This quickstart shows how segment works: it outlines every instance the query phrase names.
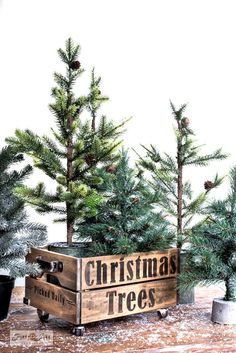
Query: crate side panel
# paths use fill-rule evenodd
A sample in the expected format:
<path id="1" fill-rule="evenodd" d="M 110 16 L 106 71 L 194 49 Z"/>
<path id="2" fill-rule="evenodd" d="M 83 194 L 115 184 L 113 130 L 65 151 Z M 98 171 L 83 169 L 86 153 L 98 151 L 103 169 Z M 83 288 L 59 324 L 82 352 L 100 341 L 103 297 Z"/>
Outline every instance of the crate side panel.
<path id="1" fill-rule="evenodd" d="M 81 293 L 82 298 L 81 299 L 81 323 L 83 324 L 96 321 L 109 319 L 122 316 L 150 311 L 168 307 L 172 305 L 176 305 L 177 296 L 176 287 L 176 278 L 170 278 L 166 279 L 129 285 L 114 287 L 103 289 L 85 291 Z"/>
<path id="2" fill-rule="evenodd" d="M 80 293 L 71 291 L 61 287 L 43 281 L 39 279 L 35 279 L 30 277 L 26 277 L 25 293 L 25 297 L 30 300 L 30 305 L 37 308 L 56 316 L 57 317 L 65 320 L 71 323 L 76 324 L 80 324 L 80 313 L 78 313 L 78 308 L 80 308 Z"/>
<path id="3" fill-rule="evenodd" d="M 27 262 L 36 262 L 38 256 L 45 261 L 51 262 L 52 261 L 61 261 L 63 264 L 63 272 L 49 273 L 55 276 L 59 281 L 61 286 L 75 291 L 79 291 L 81 281 L 77 279 L 80 278 L 80 259 L 74 257 L 53 252 L 49 251 L 45 249 L 32 248 L 30 253 L 26 257 Z"/>

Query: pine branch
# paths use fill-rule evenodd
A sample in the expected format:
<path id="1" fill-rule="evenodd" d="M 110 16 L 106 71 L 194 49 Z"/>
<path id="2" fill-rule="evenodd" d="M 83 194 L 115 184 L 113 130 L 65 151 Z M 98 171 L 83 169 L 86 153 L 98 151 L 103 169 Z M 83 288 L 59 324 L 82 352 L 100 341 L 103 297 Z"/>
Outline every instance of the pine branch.
<path id="1" fill-rule="evenodd" d="M 51 152 L 57 156 L 61 158 L 66 158 L 66 152 L 59 149 L 55 142 L 50 138 L 47 136 L 43 136 L 42 139 L 43 140 L 50 151 Z"/>
<path id="2" fill-rule="evenodd" d="M 172 113 L 177 121 L 180 121 L 182 117 L 183 112 L 186 110 L 187 104 L 185 104 L 181 105 L 180 109 L 178 110 L 177 111 L 173 103 L 171 102 L 173 101 L 170 101 L 170 105 L 172 112 Z"/>
<path id="3" fill-rule="evenodd" d="M 195 158 L 192 159 L 191 156 L 185 158 L 184 163 L 186 165 L 191 165 L 206 166 L 210 163 L 209 162 L 216 160 L 222 160 L 226 158 L 227 158 L 228 155 L 224 154 L 221 153 L 221 149 L 219 149 L 214 152 L 214 153 L 203 156 L 199 156 Z"/>

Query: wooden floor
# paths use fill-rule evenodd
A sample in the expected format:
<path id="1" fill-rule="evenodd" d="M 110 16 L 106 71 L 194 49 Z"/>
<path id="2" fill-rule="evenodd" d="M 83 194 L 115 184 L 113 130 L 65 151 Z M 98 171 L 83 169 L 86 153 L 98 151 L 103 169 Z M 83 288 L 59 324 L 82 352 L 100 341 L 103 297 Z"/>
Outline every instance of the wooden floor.
<path id="1" fill-rule="evenodd" d="M 183 305 L 170 308 L 168 318 L 158 320 L 156 313 L 150 313 L 130 316 L 123 318 L 90 324 L 86 328 L 86 334 L 82 337 L 76 337 L 70 334 L 71 325 L 52 317 L 47 324 L 40 323 L 34 308 L 15 303 L 11 304 L 10 315 L 8 319 L 0 323 L 0 353 L 29 352 L 33 353 L 44 352 L 54 353 L 58 352 L 105 353 L 120 352 L 124 353 L 189 352 L 210 352 L 215 353 L 236 352 L 236 327 L 214 324 L 210 321 L 211 303 L 213 297 L 221 297 L 223 293 L 221 289 L 215 287 L 201 288 L 196 291 L 196 305 Z"/>

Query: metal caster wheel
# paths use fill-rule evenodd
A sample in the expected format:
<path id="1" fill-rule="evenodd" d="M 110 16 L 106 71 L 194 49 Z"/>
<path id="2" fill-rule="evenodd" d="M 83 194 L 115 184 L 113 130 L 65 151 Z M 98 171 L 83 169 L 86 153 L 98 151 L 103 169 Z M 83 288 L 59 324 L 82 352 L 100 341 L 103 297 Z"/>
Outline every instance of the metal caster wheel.
<path id="1" fill-rule="evenodd" d="M 169 309 L 161 309 L 157 311 L 157 313 L 158 319 L 162 319 L 167 317 L 169 313 L 168 310 Z"/>
<path id="2" fill-rule="evenodd" d="M 72 334 L 74 334 L 76 336 L 80 336 L 80 337 L 84 335 L 85 331 L 85 327 L 83 326 L 74 326 L 72 329 Z"/>
<path id="3" fill-rule="evenodd" d="M 46 312 L 40 309 L 37 309 L 37 313 L 40 320 L 41 321 L 46 323 L 47 322 L 48 322 L 49 317 L 49 313 Z"/>

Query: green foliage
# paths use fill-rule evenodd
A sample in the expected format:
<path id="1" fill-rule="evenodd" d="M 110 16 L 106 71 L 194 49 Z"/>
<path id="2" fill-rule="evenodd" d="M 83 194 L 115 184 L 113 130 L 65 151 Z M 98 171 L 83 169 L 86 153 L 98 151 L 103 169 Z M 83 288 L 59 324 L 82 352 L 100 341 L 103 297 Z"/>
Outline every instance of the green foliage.
<path id="1" fill-rule="evenodd" d="M 186 103 L 177 110 L 171 101 L 171 107 L 175 122 L 176 150 L 176 156 L 171 156 L 166 153 L 160 153 L 152 144 L 150 147 L 142 146 L 146 153 L 144 157 L 139 156 L 139 167 L 141 173 L 146 171 L 151 175 L 150 182 L 150 186 L 155 190 L 160 190 L 160 200 L 158 204 L 164 215 L 168 217 L 176 228 L 177 240 L 177 246 L 181 248 L 187 239 L 193 225 L 194 216 L 202 214 L 203 207 L 207 199 L 209 191 L 215 188 L 221 184 L 222 180 L 217 174 L 213 181 L 208 181 L 209 185 L 205 185 L 205 191 L 200 193 L 199 195 L 193 196 L 193 191 L 190 181 L 184 179 L 184 172 L 186 167 L 191 165 L 196 166 L 206 166 L 211 162 L 217 160 L 221 160 L 228 157 L 219 149 L 210 154 L 205 155 L 201 154 L 201 147 L 193 140 L 194 132 L 189 128 L 190 123 L 189 119 L 183 116 L 186 107 Z"/>
<path id="2" fill-rule="evenodd" d="M 181 288 L 191 287 L 195 284 L 211 284 L 224 281 L 226 286 L 226 291 L 225 300 L 236 301 L 236 166 L 230 170 L 230 189 L 227 197 L 223 200 L 216 200 L 210 203 L 205 212 L 208 216 L 206 221 L 202 224 L 194 228 L 191 238 L 191 251 L 188 256 L 186 266 L 188 270 L 180 275 Z"/>
<path id="3" fill-rule="evenodd" d="M 17 129 L 14 136 L 7 138 L 7 142 L 18 152 L 24 153 L 33 158 L 34 166 L 42 171 L 57 183 L 57 188 L 55 192 L 46 192 L 44 185 L 40 183 L 36 188 L 18 187 L 17 191 L 24 200 L 35 206 L 39 212 L 51 212 L 65 215 L 54 221 L 67 221 L 67 242 L 71 244 L 73 236 L 73 230 L 76 224 L 82 222 L 84 218 L 94 216 L 98 205 L 103 201 L 97 192 L 97 185 L 102 183 L 102 179 L 97 177 L 96 172 L 97 166 L 105 166 L 117 160 L 117 148 L 121 143 L 120 136 L 123 131 L 124 122 L 117 125 L 104 116 L 98 117 L 98 111 L 100 107 L 108 98 L 101 93 L 100 84 L 101 78 L 96 76 L 93 68 L 88 95 L 77 97 L 74 92 L 74 86 L 83 71 L 78 60 L 80 47 L 69 38 L 66 42 L 65 50 L 59 48 L 58 53 L 60 58 L 66 67 L 65 74 L 55 73 L 54 78 L 56 85 L 52 90 L 53 102 L 48 106 L 55 117 L 56 128 L 52 128 L 52 136 L 40 136 L 28 129 L 24 131 Z M 87 110 L 90 114 L 90 118 L 86 120 L 81 114 Z"/>
<path id="4" fill-rule="evenodd" d="M 24 257 L 29 251 L 31 246 L 36 246 L 43 245 L 46 240 L 46 227 L 36 223 L 29 222 L 27 215 L 25 211 L 23 201 L 15 195 L 15 186 L 20 187 L 25 178 L 28 177 L 32 170 L 31 166 L 25 166 L 21 171 L 12 170 L 12 166 L 16 163 L 22 161 L 23 156 L 20 154 L 15 154 L 9 146 L 0 151 L 0 268 L 7 270 L 12 277 L 20 277 L 26 274 L 36 274 L 38 270 L 37 266 L 25 262 Z"/>
<path id="5" fill-rule="evenodd" d="M 162 214 L 156 212 L 154 208 L 155 203 L 158 202 L 159 196 L 156 192 L 151 192 L 146 182 L 142 177 L 138 178 L 135 170 L 130 167 L 127 152 L 122 150 L 119 161 L 114 168 L 114 172 L 104 178 L 104 183 L 100 185 L 100 189 L 103 193 L 105 202 L 99 206 L 97 215 L 86 222 L 80 224 L 77 229 L 78 239 L 82 238 L 93 241 L 90 251 L 92 255 L 119 254 L 129 254 L 138 251 L 148 251 L 169 248 L 173 240 L 173 236 L 168 229 L 168 222 L 162 216 Z M 101 170 L 102 175 L 105 172 Z"/>

